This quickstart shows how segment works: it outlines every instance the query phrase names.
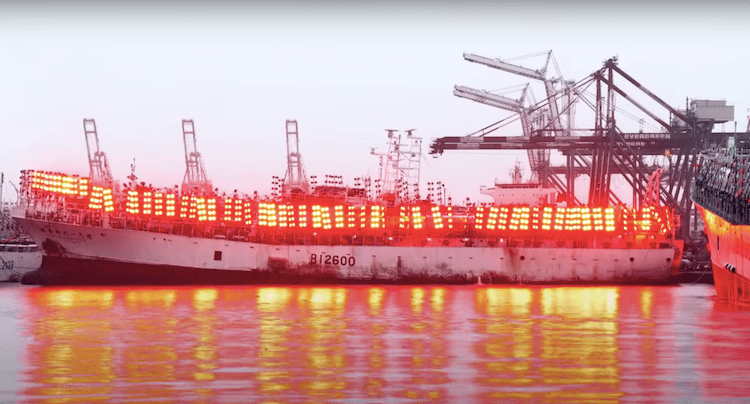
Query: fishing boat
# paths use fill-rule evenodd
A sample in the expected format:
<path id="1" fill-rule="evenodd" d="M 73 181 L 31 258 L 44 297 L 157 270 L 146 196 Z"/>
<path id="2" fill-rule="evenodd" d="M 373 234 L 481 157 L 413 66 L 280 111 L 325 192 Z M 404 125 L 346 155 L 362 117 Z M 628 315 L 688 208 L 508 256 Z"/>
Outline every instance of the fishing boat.
<path id="1" fill-rule="evenodd" d="M 20 281 L 25 274 L 39 269 L 42 261 L 42 256 L 41 249 L 26 235 L 21 232 L 17 225 L 11 218 L 9 209 L 5 206 L 0 206 L 0 282 L 15 281 Z"/>
<path id="2" fill-rule="evenodd" d="M 456 205 L 431 191 L 425 199 L 407 191 L 409 182 L 398 176 L 405 171 L 389 164 L 400 161 L 383 154 L 384 168 L 378 181 L 360 181 L 352 187 L 332 180 L 318 187 L 305 181 L 296 146 L 292 144 L 287 175 L 271 197 L 233 193 L 221 193 L 207 183 L 198 151 L 189 151 L 186 143 L 187 172 L 182 188 L 156 188 L 137 182 L 134 171 L 125 185 L 112 181 L 106 159 L 96 147 L 90 162 L 100 159 L 87 176 L 39 170 L 21 171 L 21 202 L 13 217 L 42 248 L 44 259 L 41 269 L 23 277 L 24 284 L 92 284 L 383 283 L 645 284 L 675 283 L 682 247 L 674 239 L 674 217 L 670 208 L 659 206 L 559 206 L 554 203 L 530 203 L 508 200 L 498 203 Z M 183 135 L 194 135 L 191 122 L 183 121 Z M 404 152 L 405 147 L 391 147 L 392 152 Z M 389 142 L 396 142 L 395 137 L 389 133 Z"/>

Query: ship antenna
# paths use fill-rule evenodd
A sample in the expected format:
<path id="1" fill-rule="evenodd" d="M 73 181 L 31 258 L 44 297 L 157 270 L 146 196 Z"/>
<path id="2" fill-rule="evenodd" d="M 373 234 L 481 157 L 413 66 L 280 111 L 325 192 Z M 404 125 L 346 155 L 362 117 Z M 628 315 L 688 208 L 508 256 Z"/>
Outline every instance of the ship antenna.
<path id="1" fill-rule="evenodd" d="M 135 162 L 135 158 L 133 158 L 133 161 L 130 166 L 131 168 L 131 174 L 126 178 L 130 179 L 130 185 L 131 189 L 135 189 L 137 185 L 136 181 L 138 177 L 135 174 L 135 166 L 136 168 Z"/>

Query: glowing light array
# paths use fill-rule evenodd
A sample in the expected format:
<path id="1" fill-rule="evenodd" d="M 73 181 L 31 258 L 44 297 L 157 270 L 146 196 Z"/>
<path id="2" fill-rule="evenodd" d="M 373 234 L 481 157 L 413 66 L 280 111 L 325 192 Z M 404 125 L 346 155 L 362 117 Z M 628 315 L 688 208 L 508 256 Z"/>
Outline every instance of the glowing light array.
<path id="1" fill-rule="evenodd" d="M 236 199 L 232 201 L 233 207 L 233 216 L 232 220 L 235 222 L 242 222 L 243 218 L 244 218 L 243 211 L 244 211 L 243 206 L 244 205 L 243 200 L 239 199 Z"/>
<path id="2" fill-rule="evenodd" d="M 276 209 L 276 204 L 272 203 L 259 203 L 258 208 L 258 225 L 263 226 L 276 227 L 278 224 Z"/>
<path id="3" fill-rule="evenodd" d="M 174 217 L 175 215 L 175 200 L 176 196 L 175 195 L 170 193 L 166 195 L 166 216 L 169 217 Z"/>
<path id="4" fill-rule="evenodd" d="M 253 224 L 253 218 L 252 203 L 248 201 L 247 201 L 245 202 L 244 203 L 244 221 L 245 225 L 250 226 Z"/>
<path id="5" fill-rule="evenodd" d="M 153 214 L 158 217 L 160 216 L 164 216 L 164 210 L 165 194 L 161 192 L 155 192 L 153 195 L 153 199 L 154 209 Z"/>
<path id="6" fill-rule="evenodd" d="M 315 204 L 312 208 L 312 227 L 317 229 L 321 227 L 322 226 L 321 219 L 321 213 L 320 206 Z"/>
<path id="7" fill-rule="evenodd" d="M 343 206 L 341 205 L 337 205 L 334 209 L 334 218 L 335 228 L 343 228 L 344 226 L 344 215 Z"/>
<path id="8" fill-rule="evenodd" d="M 651 209 L 650 207 L 646 207 L 640 211 L 640 222 L 641 230 L 648 232 L 651 228 Z"/>
<path id="9" fill-rule="evenodd" d="M 374 206 L 371 206 L 371 215 L 370 226 L 372 229 L 376 229 L 380 228 L 382 223 L 384 220 L 384 208 L 375 204 Z"/>
<path id="10" fill-rule="evenodd" d="M 562 207 L 556 209 L 554 217 L 553 228 L 554 230 L 559 231 L 563 230 L 563 226 L 565 222 L 566 214 L 566 208 Z"/>
<path id="11" fill-rule="evenodd" d="M 423 217 L 421 213 L 421 209 L 419 206 L 415 206 L 411 208 L 412 214 L 412 218 L 413 228 L 416 230 L 421 230 L 424 226 L 424 215 Z"/>
<path id="12" fill-rule="evenodd" d="M 484 216 L 484 207 L 477 207 L 475 215 L 475 228 L 480 230 L 483 228 Z"/>
<path id="13" fill-rule="evenodd" d="M 605 229 L 607 232 L 611 232 L 615 231 L 615 221 L 614 208 L 605 208 Z"/>
<path id="14" fill-rule="evenodd" d="M 191 210 L 194 210 L 196 214 L 199 221 L 206 221 L 208 218 L 206 206 L 206 198 L 197 198 L 194 200 L 195 206 L 191 206 Z"/>
<path id="15" fill-rule="evenodd" d="M 405 231 L 440 230 L 453 230 L 455 225 L 459 232 L 471 229 L 488 236 L 495 232 L 516 231 L 550 232 L 561 231 L 585 234 L 589 232 L 619 232 L 625 234 L 668 234 L 674 225 L 669 208 L 652 206 L 639 209 L 542 206 L 538 207 L 516 205 L 468 207 L 465 215 L 455 216 L 452 206 L 427 206 L 423 215 L 422 205 L 401 205 L 387 221 Z M 131 190 L 125 194 L 124 212 L 130 215 L 203 222 L 221 221 L 241 226 L 253 224 L 253 216 L 257 213 L 258 225 L 267 228 L 303 230 L 310 226 L 317 230 L 344 231 L 386 231 L 386 208 L 378 205 L 359 206 L 342 204 L 293 205 L 270 202 L 254 202 L 237 198 L 224 198 L 219 200 L 191 195 L 179 195 L 167 191 Z M 30 170 L 24 173 L 24 184 L 34 198 L 55 195 L 80 199 L 85 197 L 84 203 L 89 209 L 115 212 L 113 189 L 91 185 L 88 178 L 48 172 Z M 217 219 L 217 209 L 221 211 L 221 217 Z"/>
<path id="16" fill-rule="evenodd" d="M 91 196 L 89 202 L 89 209 L 97 210 L 102 209 L 103 205 L 103 187 L 98 186 L 94 186 L 92 189 Z"/>
<path id="17" fill-rule="evenodd" d="M 351 229 L 355 228 L 358 214 L 357 213 L 357 206 L 350 205 L 349 207 L 348 205 L 347 220 L 347 227 Z"/>
<path id="18" fill-rule="evenodd" d="M 306 228 L 308 223 L 307 218 L 307 206 L 305 205 L 299 205 L 298 210 L 298 217 L 299 227 L 302 228 Z"/>
<path id="19" fill-rule="evenodd" d="M 113 200 L 112 189 L 110 188 L 104 188 L 102 191 L 102 196 L 104 207 L 104 211 L 107 212 L 113 212 L 114 210 L 114 205 Z"/>
<path id="20" fill-rule="evenodd" d="M 443 224 L 443 220 L 441 210 L 439 206 L 433 206 L 431 209 L 432 216 L 433 220 L 433 227 L 436 229 L 442 229 L 444 225 Z"/>
<path id="21" fill-rule="evenodd" d="M 604 219 L 603 215 L 602 208 L 598 207 L 592 210 L 593 228 L 594 231 L 600 231 L 604 230 Z"/>
<path id="22" fill-rule="evenodd" d="M 330 208 L 327 206 L 322 206 L 321 208 L 320 206 L 321 217 L 321 221 L 323 225 L 323 229 L 327 229 L 326 230 L 331 228 L 331 221 Z"/>
<path id="23" fill-rule="evenodd" d="M 224 211 L 223 220 L 227 222 L 232 221 L 233 221 L 233 200 L 230 198 L 225 198 L 224 203 Z"/>
<path id="24" fill-rule="evenodd" d="M 59 173 L 55 173 L 42 171 L 29 170 L 27 174 L 29 179 L 29 185 L 32 190 L 38 191 L 42 191 L 54 194 L 79 197 L 86 197 L 89 193 L 89 179 L 84 177 L 80 177 L 76 175 L 71 176 Z"/>
<path id="25" fill-rule="evenodd" d="M 143 214 L 146 215 L 151 215 L 152 213 L 152 192 L 147 191 L 143 193 L 142 205 L 143 207 Z"/>
<path id="26" fill-rule="evenodd" d="M 181 195 L 180 198 L 180 202 L 179 217 L 184 220 L 189 218 L 188 217 L 190 212 L 190 205 L 191 197 L 188 195 Z"/>
<path id="27" fill-rule="evenodd" d="M 542 217 L 542 227 L 541 225 L 542 230 L 547 231 L 551 230 L 552 222 L 552 207 L 547 206 L 543 208 Z"/>

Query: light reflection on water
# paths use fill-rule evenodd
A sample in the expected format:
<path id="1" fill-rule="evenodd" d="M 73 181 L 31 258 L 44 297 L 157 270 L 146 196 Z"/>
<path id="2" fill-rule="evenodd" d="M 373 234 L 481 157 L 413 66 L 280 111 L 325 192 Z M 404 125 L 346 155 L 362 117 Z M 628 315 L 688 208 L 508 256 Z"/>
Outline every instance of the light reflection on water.
<path id="1" fill-rule="evenodd" d="M 83 288 L 77 289 L 21 287 L 0 289 L 0 300 L 18 298 L 16 318 L 20 340 L 16 398 L 21 402 L 48 403 L 78 403 L 135 401 L 192 402 L 561 402 L 572 403 L 663 402 L 729 402 L 750 396 L 747 378 L 750 373 L 750 311 L 713 301 L 713 288 L 702 284 L 671 287 L 494 287 L 490 286 L 310 287 Z"/>

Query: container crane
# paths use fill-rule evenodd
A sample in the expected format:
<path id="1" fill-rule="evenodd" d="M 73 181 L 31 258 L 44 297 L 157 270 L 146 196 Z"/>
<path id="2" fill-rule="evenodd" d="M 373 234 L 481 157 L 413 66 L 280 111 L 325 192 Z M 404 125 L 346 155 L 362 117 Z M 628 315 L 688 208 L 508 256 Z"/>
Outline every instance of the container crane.
<path id="1" fill-rule="evenodd" d="M 83 123 L 87 147 L 88 159 L 89 159 L 90 171 L 89 177 L 92 184 L 107 187 L 111 187 L 113 181 L 106 154 L 100 150 L 96 124 L 94 119 L 84 119 Z"/>
<path id="2" fill-rule="evenodd" d="M 524 106 L 524 102 L 527 96 L 529 85 L 527 84 L 522 91 L 521 97 L 517 100 L 485 91 L 476 90 L 465 86 L 454 86 L 454 95 L 487 105 L 506 110 L 519 114 L 521 121 L 524 136 L 530 136 L 529 123 L 527 110 Z"/>
<path id="3" fill-rule="evenodd" d="M 308 193 L 309 189 L 309 184 L 302 162 L 301 154 L 299 151 L 298 125 L 296 120 L 286 120 L 286 127 L 287 153 L 287 169 L 282 186 L 282 193 L 286 198 L 293 192 Z"/>
<path id="4" fill-rule="evenodd" d="M 518 114 L 520 118 L 523 133 L 525 137 L 531 137 L 533 132 L 532 125 L 532 120 L 536 123 L 543 119 L 539 115 L 544 112 L 538 109 L 530 113 L 529 108 L 525 106 L 529 89 L 529 84 L 526 84 L 519 99 L 515 100 L 504 96 L 477 90 L 463 86 L 454 86 L 454 95 L 498 108 L 513 112 Z M 532 182 L 539 182 L 544 176 L 540 174 L 549 163 L 549 150 L 541 149 L 529 149 L 527 152 L 532 173 Z"/>
<path id="5" fill-rule="evenodd" d="M 523 133 L 528 138 L 539 135 L 544 136 L 554 136 L 559 135 L 570 136 L 574 119 L 576 97 L 573 92 L 574 81 L 566 81 L 559 78 L 547 78 L 546 73 L 551 60 L 560 74 L 559 69 L 553 55 L 551 50 L 526 57 L 546 55 L 546 59 L 543 67 L 537 70 L 528 68 L 497 59 L 493 59 L 473 54 L 463 54 L 465 60 L 543 82 L 547 96 L 546 103 L 548 110 L 538 107 L 524 106 L 527 89 L 518 101 L 506 99 L 501 101 L 512 101 L 499 103 L 497 98 L 484 102 L 480 97 L 489 93 L 478 94 L 475 89 L 473 95 L 464 90 L 453 94 L 518 113 L 521 117 Z M 532 180 L 547 185 L 549 170 L 549 150 L 539 149 L 527 149 L 532 175 Z M 565 128 L 563 129 L 560 110 L 556 99 L 561 92 L 564 104 Z M 563 86 L 559 92 L 555 86 L 559 81 Z"/>
<path id="6" fill-rule="evenodd" d="M 562 91 L 566 97 L 569 104 L 564 107 L 567 120 L 564 133 L 568 137 L 572 128 L 574 109 L 572 94 L 572 88 L 573 82 L 566 81 L 559 78 L 547 78 L 546 75 L 550 61 L 557 65 L 551 50 L 540 54 L 529 55 L 529 57 L 542 55 L 546 53 L 546 60 L 544 66 L 540 69 L 536 70 L 516 65 L 497 59 L 493 59 L 473 54 L 463 54 L 465 60 L 532 79 L 543 81 L 546 92 L 551 118 L 551 124 L 555 135 L 563 130 L 559 108 L 557 102 L 559 92 L 555 87 L 556 83 L 560 82 L 564 85 Z"/>
<path id="7" fill-rule="evenodd" d="M 193 120 L 187 120 L 183 119 L 182 122 L 186 167 L 186 171 L 181 190 L 182 193 L 188 193 L 193 192 L 198 193 L 202 191 L 209 195 L 213 195 L 213 188 L 212 183 L 207 177 L 201 155 L 197 149 L 195 129 Z"/>

